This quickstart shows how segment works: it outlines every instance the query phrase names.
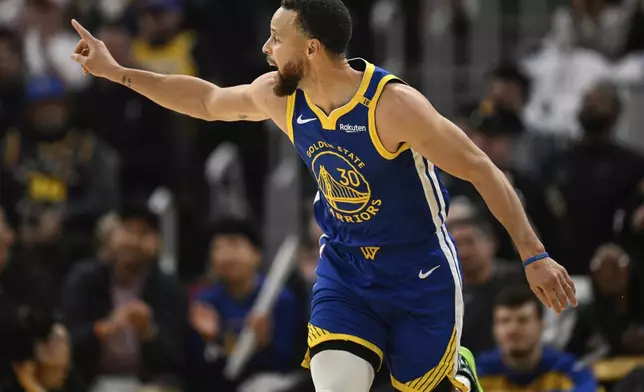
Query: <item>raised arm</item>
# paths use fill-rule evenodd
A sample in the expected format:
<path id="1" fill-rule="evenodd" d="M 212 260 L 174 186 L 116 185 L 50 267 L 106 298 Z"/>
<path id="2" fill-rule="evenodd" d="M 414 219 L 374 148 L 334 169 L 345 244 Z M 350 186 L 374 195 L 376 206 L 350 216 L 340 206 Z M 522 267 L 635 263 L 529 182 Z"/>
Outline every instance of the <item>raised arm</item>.
<path id="1" fill-rule="evenodd" d="M 239 120 L 254 121 L 262 121 L 271 117 L 270 112 L 275 109 L 278 98 L 272 94 L 273 73 L 264 74 L 248 85 L 223 88 L 198 78 L 181 75 L 163 75 L 141 70 L 131 69 L 120 66 L 111 55 L 103 42 L 96 38 L 77 22 L 73 19 L 72 24 L 81 38 L 72 59 L 82 65 L 85 72 L 122 84 L 136 91 L 162 106 L 174 111 L 204 120 L 235 121 Z"/>
<path id="2" fill-rule="evenodd" d="M 532 228 L 515 191 L 504 175 L 478 147 L 456 126 L 437 112 L 422 94 L 408 86 L 400 84 L 390 84 L 386 88 L 380 101 L 376 115 L 378 131 L 382 138 L 402 143 L 406 142 L 413 149 L 434 163 L 443 170 L 474 185 L 495 217 L 502 223 L 512 238 L 523 260 L 527 260 L 534 256 L 545 253 L 545 249 Z M 526 274 L 532 289 L 543 303 L 559 312 L 567 307 L 567 298 L 576 306 L 574 285 L 564 268 L 548 257 L 526 267 Z"/>

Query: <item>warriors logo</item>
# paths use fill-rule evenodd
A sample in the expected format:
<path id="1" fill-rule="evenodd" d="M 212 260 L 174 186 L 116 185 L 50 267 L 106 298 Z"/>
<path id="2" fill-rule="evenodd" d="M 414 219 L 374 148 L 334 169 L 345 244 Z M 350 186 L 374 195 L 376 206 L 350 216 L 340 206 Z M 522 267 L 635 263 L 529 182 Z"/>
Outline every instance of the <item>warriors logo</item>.
<path id="1" fill-rule="evenodd" d="M 378 208 L 381 204 L 381 200 L 372 200 L 371 189 L 369 184 L 359 169 L 364 167 L 364 163 L 348 151 L 339 147 L 334 150 L 321 151 L 316 154 L 311 163 L 313 172 L 317 181 L 319 190 L 327 202 L 334 216 L 341 221 L 348 223 L 361 223 L 370 219 L 378 213 Z"/>

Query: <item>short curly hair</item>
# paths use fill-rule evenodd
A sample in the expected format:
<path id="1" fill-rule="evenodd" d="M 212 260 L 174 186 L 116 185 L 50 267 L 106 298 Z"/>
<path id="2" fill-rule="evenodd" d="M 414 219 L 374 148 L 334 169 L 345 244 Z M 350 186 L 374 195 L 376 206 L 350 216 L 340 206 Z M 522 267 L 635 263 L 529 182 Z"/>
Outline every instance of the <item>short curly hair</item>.
<path id="1" fill-rule="evenodd" d="M 298 15 L 297 21 L 301 29 L 306 36 L 310 38 L 319 40 L 329 52 L 340 56 L 346 54 L 352 34 L 352 22 L 349 10 L 341 0 L 282 0 L 281 7 L 285 9 L 295 11 Z"/>

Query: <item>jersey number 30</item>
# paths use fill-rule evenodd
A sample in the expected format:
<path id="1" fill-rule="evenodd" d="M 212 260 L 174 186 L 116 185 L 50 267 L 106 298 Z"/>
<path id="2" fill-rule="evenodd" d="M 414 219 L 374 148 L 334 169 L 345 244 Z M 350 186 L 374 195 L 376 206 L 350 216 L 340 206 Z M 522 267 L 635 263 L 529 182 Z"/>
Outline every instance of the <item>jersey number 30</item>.
<path id="1" fill-rule="evenodd" d="M 356 187 L 360 185 L 361 183 L 360 179 L 358 175 L 355 171 L 351 170 L 347 170 L 339 168 L 336 169 L 340 172 L 341 179 L 340 182 L 343 185 L 350 185 Z"/>

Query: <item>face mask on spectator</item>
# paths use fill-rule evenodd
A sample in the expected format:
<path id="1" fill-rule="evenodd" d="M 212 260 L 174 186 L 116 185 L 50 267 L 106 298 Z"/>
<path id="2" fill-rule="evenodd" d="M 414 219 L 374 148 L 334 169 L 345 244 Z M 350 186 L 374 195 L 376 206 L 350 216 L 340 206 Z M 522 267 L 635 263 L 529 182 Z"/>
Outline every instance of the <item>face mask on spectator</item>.
<path id="1" fill-rule="evenodd" d="M 610 114 L 598 112 L 592 109 L 582 109 L 578 117 L 580 123 L 582 127 L 586 134 L 591 135 L 596 135 L 610 130 L 613 125 L 613 118 Z"/>

